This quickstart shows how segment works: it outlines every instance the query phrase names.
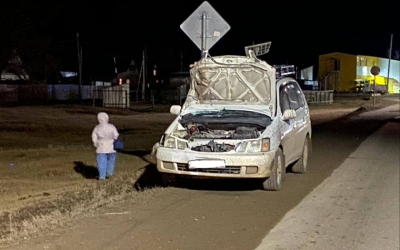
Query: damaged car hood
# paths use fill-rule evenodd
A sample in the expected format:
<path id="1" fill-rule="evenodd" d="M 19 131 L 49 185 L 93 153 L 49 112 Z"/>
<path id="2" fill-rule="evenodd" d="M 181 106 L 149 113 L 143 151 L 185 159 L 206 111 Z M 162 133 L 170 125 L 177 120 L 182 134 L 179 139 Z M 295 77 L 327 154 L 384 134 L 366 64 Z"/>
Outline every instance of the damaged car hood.
<path id="1" fill-rule="evenodd" d="M 245 104 L 269 106 L 273 113 L 275 100 L 274 96 L 276 80 L 275 68 L 263 61 L 256 58 L 252 58 L 240 56 L 220 56 L 218 57 L 206 57 L 191 65 L 191 86 L 185 103 L 187 107 L 193 103 L 201 104 L 212 103 L 223 103 L 227 105 L 241 104 Z"/>

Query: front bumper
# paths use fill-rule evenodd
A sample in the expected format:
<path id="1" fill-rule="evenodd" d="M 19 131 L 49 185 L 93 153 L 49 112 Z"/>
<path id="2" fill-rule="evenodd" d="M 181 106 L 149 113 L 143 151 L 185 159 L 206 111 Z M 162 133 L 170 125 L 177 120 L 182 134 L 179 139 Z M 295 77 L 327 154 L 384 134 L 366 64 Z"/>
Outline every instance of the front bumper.
<path id="1" fill-rule="evenodd" d="M 270 176 L 273 162 L 276 150 L 267 152 L 248 154 L 250 153 L 242 153 L 230 152 L 220 153 L 200 152 L 188 150 L 182 150 L 166 148 L 161 146 L 157 148 L 156 156 L 157 162 L 157 168 L 159 172 L 190 176 L 203 177 L 241 178 L 265 178 Z M 198 160 L 201 159 L 216 160 L 223 160 L 225 163 L 225 167 L 217 167 L 219 168 L 208 167 L 189 169 L 189 161 Z"/>

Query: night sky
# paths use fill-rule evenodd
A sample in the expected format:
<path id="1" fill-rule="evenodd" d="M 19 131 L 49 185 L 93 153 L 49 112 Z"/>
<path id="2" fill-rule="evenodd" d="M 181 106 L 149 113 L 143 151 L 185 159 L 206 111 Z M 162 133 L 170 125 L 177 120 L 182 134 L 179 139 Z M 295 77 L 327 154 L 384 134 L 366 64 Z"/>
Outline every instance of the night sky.
<path id="1" fill-rule="evenodd" d="M 114 70 L 112 58 L 117 57 L 118 71 L 125 71 L 132 58 L 140 68 L 142 53 L 146 47 L 148 64 L 157 64 L 159 70 L 167 72 L 187 70 L 189 64 L 199 59 L 201 54 L 199 49 L 180 28 L 181 23 L 185 21 L 204 1 L 193 0 L 189 1 L 138 1 L 106 0 L 92 3 L 75 0 L 58 1 L 44 0 L 28 1 L 16 0 L 8 2 L 2 0 L 0 6 L 2 11 L 0 29 L 0 45 L 4 48 L 0 53 L 0 58 L 4 61 L 6 52 L 13 47 L 18 47 L 21 52 L 39 50 L 50 52 L 56 61 L 63 59 L 63 67 L 73 69 L 77 67 L 77 32 L 82 49 L 84 70 L 87 74 L 98 74 L 93 72 Z M 400 1 L 220 1 L 209 0 L 210 4 L 232 28 L 208 51 L 212 55 L 234 54 L 244 55 L 244 46 L 271 41 L 272 45 L 269 53 L 260 57 L 272 64 L 294 64 L 300 67 L 315 65 L 320 54 L 339 52 L 386 57 L 390 44 L 390 35 L 393 34 L 393 52 L 400 49 Z M 30 55 L 31 61 L 34 56 Z"/>

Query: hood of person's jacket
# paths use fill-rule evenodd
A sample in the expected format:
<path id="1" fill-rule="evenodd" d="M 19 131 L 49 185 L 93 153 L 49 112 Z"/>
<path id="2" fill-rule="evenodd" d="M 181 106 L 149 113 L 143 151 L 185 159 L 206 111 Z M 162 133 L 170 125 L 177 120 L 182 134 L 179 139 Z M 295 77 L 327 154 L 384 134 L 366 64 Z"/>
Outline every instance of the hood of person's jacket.
<path id="1" fill-rule="evenodd" d="M 98 117 L 98 121 L 100 124 L 104 124 L 108 123 L 109 119 L 109 118 L 108 114 L 104 112 L 100 112 L 99 114 L 98 112 L 97 119 Z"/>

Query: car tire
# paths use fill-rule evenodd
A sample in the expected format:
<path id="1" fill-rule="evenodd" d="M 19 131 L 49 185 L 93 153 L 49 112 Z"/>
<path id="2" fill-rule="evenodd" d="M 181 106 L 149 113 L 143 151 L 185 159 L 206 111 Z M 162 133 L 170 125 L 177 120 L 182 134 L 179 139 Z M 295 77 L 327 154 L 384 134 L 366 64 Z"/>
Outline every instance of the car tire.
<path id="1" fill-rule="evenodd" d="M 283 182 L 286 178 L 286 165 L 285 165 L 286 163 L 285 156 L 283 152 L 282 153 L 282 163 L 283 161 L 282 169 L 282 173 L 281 171 L 282 176 L 282 180 Z"/>
<path id="2" fill-rule="evenodd" d="M 161 176 L 162 182 L 164 187 L 178 187 L 179 185 L 179 183 L 178 176 L 174 175 L 175 174 L 170 174 L 162 173 Z"/>
<path id="3" fill-rule="evenodd" d="M 305 140 L 301 157 L 296 161 L 292 168 L 292 171 L 298 173 L 306 173 L 307 171 L 308 164 L 308 160 L 310 149 L 310 145 L 308 137 L 306 137 Z"/>
<path id="4" fill-rule="evenodd" d="M 282 186 L 283 176 L 285 171 L 285 167 L 283 155 L 282 151 L 279 147 L 275 155 L 275 159 L 274 159 L 270 177 L 269 177 L 263 182 L 263 186 L 264 190 L 271 191 L 276 191 L 280 190 Z"/>

